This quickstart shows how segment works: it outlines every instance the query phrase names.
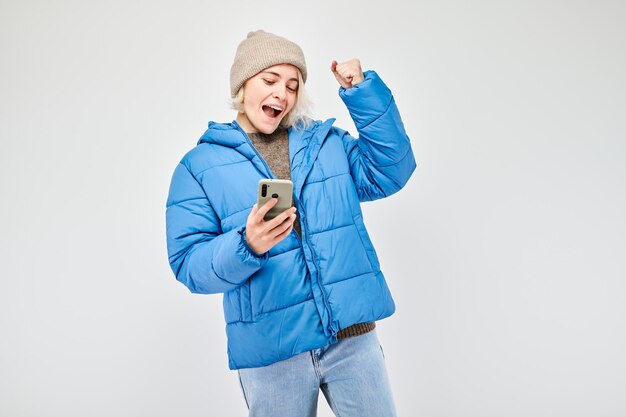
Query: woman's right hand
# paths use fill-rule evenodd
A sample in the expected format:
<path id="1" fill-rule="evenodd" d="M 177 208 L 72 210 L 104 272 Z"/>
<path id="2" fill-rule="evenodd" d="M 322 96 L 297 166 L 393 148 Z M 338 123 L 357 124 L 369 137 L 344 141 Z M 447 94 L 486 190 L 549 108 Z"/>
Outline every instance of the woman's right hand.
<path id="1" fill-rule="evenodd" d="M 245 237 L 248 244 L 259 256 L 268 251 L 274 246 L 281 241 L 291 232 L 296 216 L 296 208 L 292 207 L 277 216 L 273 219 L 266 221 L 264 219 L 265 214 L 278 203 L 278 198 L 272 198 L 259 209 L 256 203 L 248 217 L 246 225 Z"/>

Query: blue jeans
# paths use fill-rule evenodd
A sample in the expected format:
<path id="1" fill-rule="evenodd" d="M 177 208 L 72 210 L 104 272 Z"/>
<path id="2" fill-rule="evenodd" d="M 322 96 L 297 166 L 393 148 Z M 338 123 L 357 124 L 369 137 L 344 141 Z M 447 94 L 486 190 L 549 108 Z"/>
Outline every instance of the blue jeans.
<path id="1" fill-rule="evenodd" d="M 241 386 L 251 417 L 316 417 L 319 390 L 321 389 L 331 409 L 337 417 L 396 417 L 394 404 L 385 365 L 384 354 L 375 329 L 363 335 L 343 339 L 332 345 L 299 354 L 291 358 L 264 367 L 240 369 L 238 373 Z"/>

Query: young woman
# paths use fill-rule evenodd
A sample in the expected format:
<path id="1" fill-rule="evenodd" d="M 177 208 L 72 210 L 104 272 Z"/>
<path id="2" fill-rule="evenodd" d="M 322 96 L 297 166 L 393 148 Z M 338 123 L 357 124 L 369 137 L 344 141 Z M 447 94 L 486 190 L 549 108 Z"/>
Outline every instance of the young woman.
<path id="1" fill-rule="evenodd" d="M 223 293 L 230 370 L 237 370 L 250 416 L 315 416 L 320 388 L 337 416 L 395 416 L 382 350 L 375 331 L 375 322 L 391 315 L 396 309 L 364 225 L 359 203 L 389 196 L 403 187 L 416 167 L 414 156 L 391 92 L 374 71 L 363 72 L 357 58 L 343 63 L 331 62 L 331 70 L 340 85 L 339 92 L 358 130 L 358 140 L 333 124 L 334 120 L 320 121 L 307 118 L 307 100 L 304 88 L 308 73 L 301 47 L 286 39 L 263 31 L 251 32 L 239 45 L 230 73 L 231 94 L 238 117 L 231 123 L 211 123 L 195 148 L 186 154 L 174 171 L 167 204 L 167 232 L 169 261 L 177 279 L 195 293 Z M 267 222 L 263 217 L 278 199 L 257 208 L 257 183 L 262 178 L 290 179 L 293 183 L 293 206 Z"/>

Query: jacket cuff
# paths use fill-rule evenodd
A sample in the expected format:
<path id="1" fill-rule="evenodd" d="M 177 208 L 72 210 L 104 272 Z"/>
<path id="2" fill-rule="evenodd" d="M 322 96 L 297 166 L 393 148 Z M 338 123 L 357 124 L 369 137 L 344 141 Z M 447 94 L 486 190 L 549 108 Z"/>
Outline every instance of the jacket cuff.
<path id="1" fill-rule="evenodd" d="M 239 231 L 239 232 L 241 236 L 241 243 L 244 248 L 248 253 L 249 255 L 262 261 L 268 260 L 269 256 L 269 251 L 265 252 L 265 253 L 260 255 L 256 253 L 256 252 L 248 243 L 246 239 L 246 233 L 245 235 L 246 230 L 244 225 Z"/>
<path id="2" fill-rule="evenodd" d="M 348 109 L 357 129 L 361 129 L 374 121 L 385 113 L 388 109 L 393 97 L 390 90 L 374 70 L 369 70 L 364 72 L 365 79 L 360 83 L 353 87 L 346 89 L 339 86 L 339 95 Z"/>

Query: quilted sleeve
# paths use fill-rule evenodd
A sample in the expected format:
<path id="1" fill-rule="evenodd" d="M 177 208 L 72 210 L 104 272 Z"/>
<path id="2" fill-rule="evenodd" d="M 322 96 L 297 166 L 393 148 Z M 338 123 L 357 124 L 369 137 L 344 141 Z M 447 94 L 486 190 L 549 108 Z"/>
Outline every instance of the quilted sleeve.
<path id="1" fill-rule="evenodd" d="M 201 186 L 185 165 L 181 163 L 175 168 L 170 187 L 166 212 L 166 227 L 168 256 L 170 265 L 177 279 L 189 288 L 192 293 L 213 293 L 226 292 L 235 288 L 242 284 L 266 262 L 269 256 L 267 252 L 263 255 L 259 256 L 250 248 L 245 239 L 245 224 L 226 233 L 222 233 L 219 220 Z"/>
<path id="2" fill-rule="evenodd" d="M 347 107 L 358 131 L 358 140 L 340 128 L 333 128 L 341 137 L 350 166 L 350 170 L 360 201 L 370 201 L 388 196 L 400 190 L 406 183 L 416 168 L 416 164 L 410 141 L 407 135 L 393 96 L 389 89 L 374 71 L 366 71 L 364 81 L 349 89 L 339 88 L 339 94 Z"/>

